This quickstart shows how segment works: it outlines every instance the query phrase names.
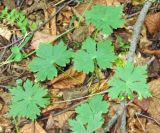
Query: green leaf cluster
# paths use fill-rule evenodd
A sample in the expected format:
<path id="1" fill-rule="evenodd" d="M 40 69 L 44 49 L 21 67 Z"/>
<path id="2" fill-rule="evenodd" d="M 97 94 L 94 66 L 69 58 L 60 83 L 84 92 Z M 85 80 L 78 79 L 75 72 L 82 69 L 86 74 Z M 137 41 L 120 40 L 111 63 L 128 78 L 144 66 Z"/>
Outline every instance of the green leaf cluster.
<path id="1" fill-rule="evenodd" d="M 101 95 L 97 95 L 93 97 L 86 103 L 82 104 L 75 109 L 77 115 L 75 120 L 69 120 L 69 123 L 73 132 L 74 133 L 92 133 L 97 129 L 101 127 L 104 122 L 104 118 L 102 116 L 103 113 L 107 113 L 108 111 L 109 104 L 105 101 L 103 101 L 103 97 Z"/>
<path id="2" fill-rule="evenodd" d="M 5 8 L 4 9 L 0 14 L 0 19 L 3 20 L 1 19 L 6 19 L 9 23 L 14 24 L 16 24 L 20 29 L 23 34 L 25 34 L 27 32 L 28 28 L 28 20 L 27 19 L 23 13 L 15 9 L 14 9 L 10 11 L 9 10 L 7 7 Z"/>
<path id="3" fill-rule="evenodd" d="M 126 20 L 122 19 L 123 11 L 123 6 L 111 6 L 99 5 L 95 5 L 97 6 L 93 6 L 93 8 L 89 11 L 87 11 L 85 15 L 87 22 L 92 24 L 95 25 L 96 28 L 104 33 L 108 35 L 112 33 L 114 28 L 115 29 L 116 29 L 122 26 L 125 22 L 125 21 Z"/>
<path id="4" fill-rule="evenodd" d="M 124 67 L 118 67 L 114 75 L 110 81 L 109 82 L 109 86 L 111 86 L 111 87 L 108 94 L 109 94 L 110 97 L 114 99 L 116 98 L 120 98 L 121 99 L 125 96 L 127 96 L 132 99 L 133 97 L 134 92 L 138 93 L 139 99 L 146 98 L 151 96 L 148 85 L 146 81 L 147 77 L 147 74 L 146 67 L 142 66 L 133 66 L 135 65 L 131 63 L 127 63 Z"/>
<path id="5" fill-rule="evenodd" d="M 18 86 L 11 89 L 10 90 L 12 97 L 10 108 L 9 115 L 13 117 L 23 117 L 28 118 L 32 120 L 35 120 L 40 114 L 40 108 L 45 107 L 49 102 L 49 98 L 46 98 L 47 93 L 48 95 L 47 89 L 42 88 L 39 84 L 33 84 L 33 82 L 29 80 L 28 80 L 22 85 L 24 86 L 16 85 Z"/>
<path id="6" fill-rule="evenodd" d="M 76 70 L 85 72 L 86 73 L 93 72 L 95 68 L 95 65 L 98 65 L 100 69 L 110 68 L 112 67 L 112 63 L 115 61 L 116 57 L 114 53 L 114 49 L 110 40 L 105 40 L 97 43 L 96 41 L 89 37 L 83 42 L 82 47 L 82 48 L 75 53 L 73 59 Z"/>
<path id="7" fill-rule="evenodd" d="M 42 43 L 40 44 L 38 50 L 37 48 L 36 53 L 37 57 L 32 60 L 29 64 L 29 67 L 31 71 L 36 72 L 36 77 L 38 81 L 44 81 L 46 79 L 50 80 L 57 76 L 58 70 L 57 72 L 57 67 L 59 66 L 63 67 L 66 66 L 67 62 L 68 64 L 72 55 L 72 51 L 71 50 L 67 50 L 67 47 L 65 46 L 63 41 L 60 41 L 59 44 L 52 46 L 52 44 L 48 44 Z"/>

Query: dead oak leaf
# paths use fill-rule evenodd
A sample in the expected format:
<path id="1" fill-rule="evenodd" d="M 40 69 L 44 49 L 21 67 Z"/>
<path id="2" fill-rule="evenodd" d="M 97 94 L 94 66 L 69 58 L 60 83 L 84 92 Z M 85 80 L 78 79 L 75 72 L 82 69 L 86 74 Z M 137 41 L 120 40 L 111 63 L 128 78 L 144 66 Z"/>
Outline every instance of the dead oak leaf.
<path id="1" fill-rule="evenodd" d="M 76 86 L 81 85 L 84 81 L 86 77 L 86 74 L 81 72 L 78 72 L 72 68 L 69 69 L 63 73 L 61 74 L 49 83 L 55 90 L 55 88 L 58 89 L 65 89 L 74 88 Z"/>
<path id="2" fill-rule="evenodd" d="M 148 111 L 149 114 L 159 122 L 160 122 L 160 107 L 159 109 L 160 103 L 160 99 L 159 101 L 160 97 L 160 78 L 155 80 L 154 80 L 149 83 L 150 89 L 152 93 L 153 97 L 152 97 L 148 100 L 150 100 L 150 105 Z"/>
<path id="3" fill-rule="evenodd" d="M 69 111 L 67 112 L 66 112 L 57 116 L 54 117 L 50 115 L 48 120 L 47 123 L 46 128 L 49 129 L 54 127 L 57 128 L 63 128 L 64 125 L 71 116 L 72 115 L 74 114 L 74 111 Z"/>
<path id="4" fill-rule="evenodd" d="M 37 49 L 39 45 L 41 42 L 46 43 L 52 42 L 55 37 L 56 36 L 53 36 L 49 34 L 41 32 L 36 32 L 34 35 L 30 44 L 33 49 Z"/>
<path id="5" fill-rule="evenodd" d="M 157 13 L 149 15 L 145 18 L 145 24 L 149 33 L 154 34 L 155 34 L 159 31 L 160 27 L 160 12 Z"/>
<path id="6" fill-rule="evenodd" d="M 38 122 L 33 123 L 35 122 L 33 122 L 29 124 L 25 124 L 21 129 L 20 132 L 23 133 L 46 133 L 46 131 L 40 126 Z"/>

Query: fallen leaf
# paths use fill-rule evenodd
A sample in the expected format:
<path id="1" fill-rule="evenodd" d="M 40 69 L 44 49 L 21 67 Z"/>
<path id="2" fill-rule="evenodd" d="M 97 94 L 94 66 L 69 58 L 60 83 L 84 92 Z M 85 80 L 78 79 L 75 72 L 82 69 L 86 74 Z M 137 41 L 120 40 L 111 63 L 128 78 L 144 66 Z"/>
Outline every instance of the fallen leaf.
<path id="1" fill-rule="evenodd" d="M 78 98 L 83 97 L 88 94 L 88 88 L 85 86 L 80 86 L 82 87 L 74 88 L 66 90 L 63 91 L 63 98 L 65 101 L 68 100 L 74 99 Z"/>
<path id="2" fill-rule="evenodd" d="M 159 101 L 160 97 L 160 78 L 155 80 L 154 80 L 149 83 L 150 89 L 152 93 L 152 97 L 148 100 L 150 100 L 150 105 L 148 111 L 149 114 L 159 122 L 160 122 L 160 108 L 159 107 L 160 103 L 160 99 Z"/>
<path id="3" fill-rule="evenodd" d="M 107 80 L 102 80 L 99 82 L 94 84 L 89 87 L 89 91 L 91 94 L 103 91 L 107 89 L 108 88 L 107 81 Z"/>
<path id="4" fill-rule="evenodd" d="M 109 5 L 120 5 L 120 1 L 118 0 L 106 0 L 106 4 Z"/>
<path id="5" fill-rule="evenodd" d="M 55 37 L 49 34 L 41 32 L 36 32 L 34 35 L 32 40 L 30 44 L 33 49 L 37 49 L 40 43 L 51 43 Z"/>
<path id="6" fill-rule="evenodd" d="M 54 17 L 49 23 L 49 27 L 50 31 L 49 29 L 51 35 L 54 37 L 56 37 L 57 28 L 56 27 L 56 17 Z M 48 14 L 48 17 L 47 15 L 46 20 L 48 20 L 49 16 L 54 16 L 52 15 L 56 13 L 56 9 L 52 7 L 54 6 L 48 6 L 47 10 Z"/>
<path id="7" fill-rule="evenodd" d="M 88 34 L 89 33 L 88 28 L 87 26 L 82 26 L 74 30 L 73 34 L 71 36 L 73 41 L 75 42 L 79 42 L 79 43 L 84 41 L 84 40 Z"/>
<path id="8" fill-rule="evenodd" d="M 145 24 L 149 33 L 154 34 L 155 34 L 159 31 L 160 27 L 160 12 L 157 13 L 149 15 L 145 18 Z"/>
<path id="9" fill-rule="evenodd" d="M 64 125 L 71 116 L 73 113 L 74 115 L 74 111 L 70 111 L 66 112 L 57 116 L 54 117 L 50 115 L 48 121 L 47 122 L 46 129 L 48 130 L 52 128 L 63 128 Z"/>
<path id="10" fill-rule="evenodd" d="M 150 46 L 151 46 L 152 42 L 153 41 L 148 40 L 147 36 L 147 32 L 145 27 L 143 25 L 141 32 L 140 40 L 139 44 L 139 48 L 142 49 L 146 48 Z"/>
<path id="11" fill-rule="evenodd" d="M 135 104 L 140 107 L 143 111 L 147 112 L 148 109 L 150 105 L 150 101 L 147 99 L 143 99 L 142 101 L 138 100 L 138 98 L 137 98 L 135 99 L 134 100 L 134 104 Z"/>
<path id="12" fill-rule="evenodd" d="M 12 34 L 10 30 L 6 27 L 2 25 L 0 28 L 0 35 L 5 38 L 5 39 L 10 40 Z"/>
<path id="13" fill-rule="evenodd" d="M 40 126 L 38 122 L 33 122 L 29 124 L 25 124 L 20 130 L 21 133 L 46 133 L 46 131 Z"/>
<path id="14" fill-rule="evenodd" d="M 61 74 L 53 80 L 49 82 L 51 83 L 48 84 L 52 85 L 53 89 L 67 89 L 72 88 L 76 86 L 81 85 L 84 81 L 86 77 L 86 74 L 81 72 L 76 72 L 78 71 L 74 70 L 74 68 L 71 68 L 69 69 L 63 73 Z"/>
<path id="15" fill-rule="evenodd" d="M 160 55 L 160 50 L 151 50 L 147 48 L 145 49 L 143 49 L 143 53 L 146 54 L 155 55 L 156 56 Z"/>
<path id="16" fill-rule="evenodd" d="M 150 122 L 148 122 L 146 126 L 146 132 L 149 133 L 160 133 L 160 127 L 159 126 L 154 124 Z"/>

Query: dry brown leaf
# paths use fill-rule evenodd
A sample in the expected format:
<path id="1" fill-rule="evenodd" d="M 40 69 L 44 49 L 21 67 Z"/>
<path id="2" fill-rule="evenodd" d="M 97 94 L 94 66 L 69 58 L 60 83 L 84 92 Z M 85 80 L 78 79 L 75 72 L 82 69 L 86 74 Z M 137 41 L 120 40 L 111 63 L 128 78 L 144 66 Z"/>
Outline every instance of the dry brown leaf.
<path id="1" fill-rule="evenodd" d="M 94 84 L 89 87 L 89 91 L 91 94 L 103 91 L 107 89 L 108 88 L 107 81 L 107 80 L 102 80 L 99 82 Z"/>
<path id="2" fill-rule="evenodd" d="M 160 78 L 155 80 L 154 80 L 149 83 L 150 89 L 152 93 L 153 97 L 152 97 L 148 100 L 150 100 L 150 105 L 148 111 L 149 114 L 150 112 L 150 115 L 154 118 L 159 122 L 160 122 L 160 107 L 159 109 L 160 103 L 160 99 L 159 101 L 160 97 Z"/>
<path id="3" fill-rule="evenodd" d="M 149 41 L 147 37 L 147 34 L 146 29 L 143 25 L 141 32 L 140 41 L 139 45 L 140 49 L 143 49 L 150 46 L 152 43 L 152 41 Z"/>
<path id="4" fill-rule="evenodd" d="M 143 53 L 147 54 L 156 55 L 156 56 L 160 55 L 160 50 L 151 50 L 147 48 L 145 49 L 143 49 Z"/>
<path id="5" fill-rule="evenodd" d="M 10 40 L 12 33 L 11 32 L 7 27 L 3 26 L 3 28 L 1 25 L 0 30 L 0 35 L 8 40 Z"/>
<path id="6" fill-rule="evenodd" d="M 149 133 L 160 133 L 160 127 L 159 126 L 154 124 L 150 122 L 148 122 L 146 126 L 146 132 Z"/>
<path id="7" fill-rule="evenodd" d="M 143 99 L 142 101 L 138 100 L 138 98 L 136 98 L 135 100 L 134 98 L 134 103 L 138 106 L 144 111 L 147 112 L 148 109 L 150 105 L 150 101 L 147 99 Z"/>
<path id="8" fill-rule="evenodd" d="M 109 5 L 120 5 L 120 1 L 118 0 L 106 0 L 106 4 Z"/>
<path id="9" fill-rule="evenodd" d="M 86 77 L 86 74 L 81 72 L 76 72 L 78 71 L 74 70 L 74 68 L 72 68 L 68 69 L 68 70 L 61 74 L 49 83 L 53 86 L 53 88 L 59 89 L 63 89 L 72 88 L 83 83 Z"/>
<path id="10" fill-rule="evenodd" d="M 49 34 L 41 32 L 36 32 L 34 35 L 32 40 L 30 44 L 33 49 L 37 49 L 40 43 L 48 43 L 53 41 L 54 37 L 55 36 L 52 36 Z"/>
<path id="11" fill-rule="evenodd" d="M 145 124 L 147 120 L 145 119 L 147 118 L 141 118 L 137 117 L 139 116 L 135 117 L 135 113 L 137 112 L 141 112 L 141 107 L 140 109 L 137 105 L 133 104 L 131 104 L 128 106 L 127 119 L 128 117 L 127 122 L 127 132 L 132 133 L 142 133 L 143 131 L 142 125 L 144 128 L 146 124 Z"/>
<path id="12" fill-rule="evenodd" d="M 51 35 L 55 37 L 56 37 L 57 28 L 56 27 L 56 17 L 54 17 L 49 23 L 49 27 L 50 31 L 49 29 Z M 48 14 L 46 18 L 46 21 L 51 15 L 52 17 L 54 13 L 55 15 L 56 10 L 57 9 L 53 8 L 53 6 L 49 6 L 47 9 Z M 48 17 L 48 18 L 47 19 L 47 17 Z"/>
<path id="13" fill-rule="evenodd" d="M 88 94 L 88 88 L 86 86 L 82 86 L 80 87 L 66 90 L 63 91 L 63 99 L 65 100 L 69 100 L 78 98 L 83 97 Z"/>
<path id="14" fill-rule="evenodd" d="M 46 131 L 40 126 L 38 122 L 33 123 L 35 122 L 32 122 L 32 123 L 24 125 L 21 129 L 20 132 L 23 133 L 46 133 Z"/>
<path id="15" fill-rule="evenodd" d="M 71 116 L 74 112 L 75 111 L 69 111 L 67 112 L 66 112 L 60 115 L 53 117 L 52 118 L 51 114 L 47 122 L 46 128 L 49 129 L 54 127 L 57 128 L 63 128 L 63 127 L 66 122 Z"/>
<path id="16" fill-rule="evenodd" d="M 150 15 L 148 15 L 145 20 L 145 24 L 149 33 L 154 34 L 155 34 L 159 31 L 160 27 L 160 12 Z"/>
<path id="17" fill-rule="evenodd" d="M 139 5 L 144 3 L 146 1 L 144 0 L 131 0 L 132 4 L 135 5 Z"/>

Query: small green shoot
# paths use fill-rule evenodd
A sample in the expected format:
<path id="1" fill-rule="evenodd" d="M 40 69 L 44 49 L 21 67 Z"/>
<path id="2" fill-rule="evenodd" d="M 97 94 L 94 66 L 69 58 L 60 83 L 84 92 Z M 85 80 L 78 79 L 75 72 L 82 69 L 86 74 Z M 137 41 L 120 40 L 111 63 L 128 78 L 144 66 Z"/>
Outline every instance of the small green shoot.
<path id="1" fill-rule="evenodd" d="M 77 114 L 75 120 L 69 120 L 69 124 L 73 133 L 92 133 L 97 129 L 101 127 L 104 122 L 104 118 L 102 116 L 103 113 L 107 113 L 108 111 L 109 106 L 107 102 L 105 101 L 103 101 L 103 97 L 101 95 L 97 95 L 93 97 L 86 103 L 84 103 L 77 107 L 75 110 Z"/>
<path id="2" fill-rule="evenodd" d="M 0 20 L 5 19 L 10 23 L 13 24 L 17 25 L 20 29 L 23 34 L 25 34 L 27 32 L 28 28 L 28 21 L 24 14 L 16 9 L 14 9 L 10 11 L 9 10 L 7 7 L 5 7 L 0 14 Z"/>
<path id="3" fill-rule="evenodd" d="M 49 98 L 46 98 L 47 93 L 48 95 L 47 89 L 42 88 L 39 84 L 33 84 L 33 82 L 29 80 L 27 80 L 22 86 L 18 84 L 17 87 L 12 87 L 14 88 L 10 89 L 10 94 L 11 92 L 12 98 L 10 108 L 9 115 L 15 118 L 16 117 L 23 117 L 28 118 L 32 120 L 35 120 L 40 114 L 40 108 L 44 108 L 45 106 L 49 104 Z"/>

